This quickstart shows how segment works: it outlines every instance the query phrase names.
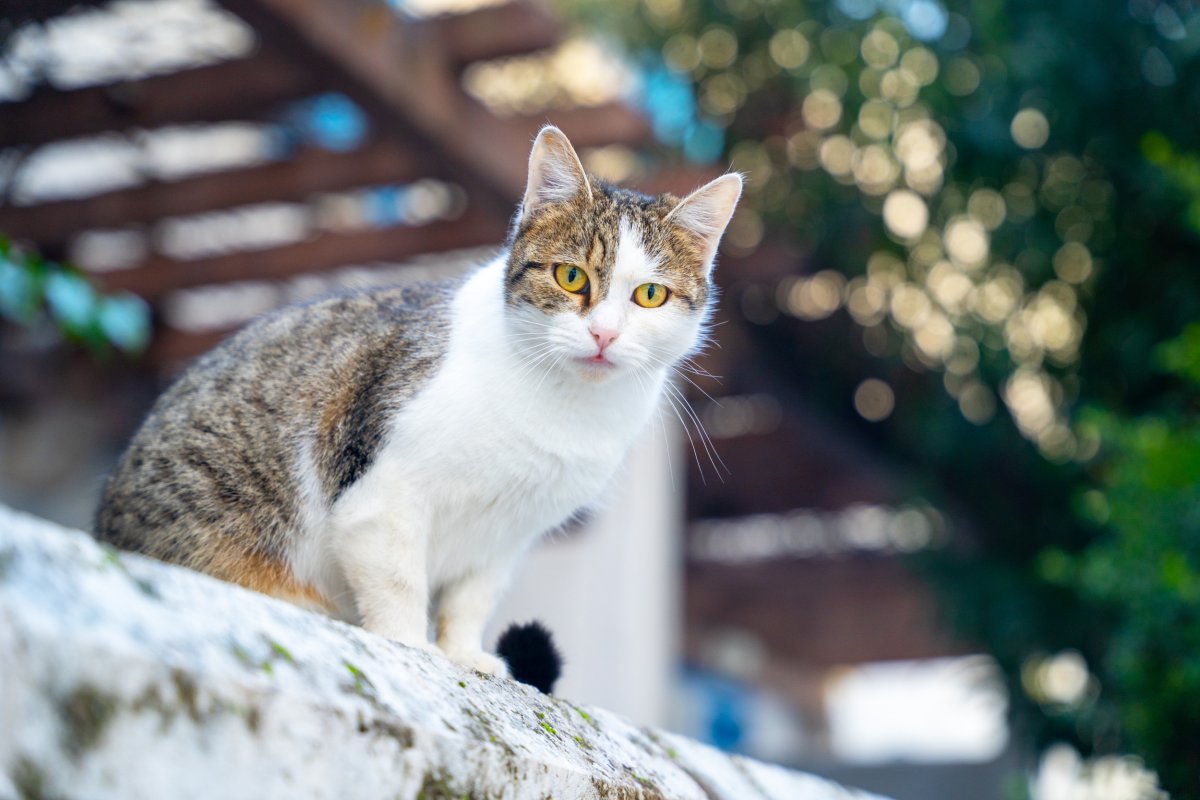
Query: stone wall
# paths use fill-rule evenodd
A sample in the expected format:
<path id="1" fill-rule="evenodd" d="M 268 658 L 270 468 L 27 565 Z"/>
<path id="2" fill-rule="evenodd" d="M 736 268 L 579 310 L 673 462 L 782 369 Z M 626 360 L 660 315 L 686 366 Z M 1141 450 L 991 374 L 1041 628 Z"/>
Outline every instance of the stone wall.
<path id="1" fill-rule="evenodd" d="M 0 800 L 40 798 L 439 798 L 560 798 L 639 798 L 867 800 L 868 796 L 817 778 L 726 754 L 679 736 L 629 724 L 613 714 L 544 695 L 511 681 L 489 678 L 365 632 L 199 574 L 104 548 L 83 534 L 0 508 Z"/>

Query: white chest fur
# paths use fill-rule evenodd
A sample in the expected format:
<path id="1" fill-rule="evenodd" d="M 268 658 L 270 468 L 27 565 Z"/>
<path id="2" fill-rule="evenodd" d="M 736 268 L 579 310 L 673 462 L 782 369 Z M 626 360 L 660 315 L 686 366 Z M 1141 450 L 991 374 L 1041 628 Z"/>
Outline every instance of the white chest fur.
<path id="1" fill-rule="evenodd" d="M 498 260 L 471 276 L 454 300 L 450 341 L 446 358 L 426 387 L 406 404 L 393 423 L 390 440 L 362 479 L 343 496 L 333 511 L 339 526 L 384 519 L 398 529 L 423 532 L 426 568 L 431 588 L 498 560 L 511 560 L 542 533 L 563 522 L 572 512 L 595 501 L 616 472 L 635 438 L 642 432 L 657 403 L 664 374 L 615 376 L 607 381 L 589 381 L 571 372 L 525 362 L 505 332 L 502 261 Z"/>

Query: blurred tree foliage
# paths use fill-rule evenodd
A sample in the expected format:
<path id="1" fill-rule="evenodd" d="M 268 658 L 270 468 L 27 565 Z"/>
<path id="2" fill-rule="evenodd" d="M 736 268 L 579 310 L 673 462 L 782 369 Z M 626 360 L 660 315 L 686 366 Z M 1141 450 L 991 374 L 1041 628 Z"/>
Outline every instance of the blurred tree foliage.
<path id="1" fill-rule="evenodd" d="M 1115 720 L 1128 744 L 1149 759 L 1178 798 L 1195 797 L 1200 776 L 1200 753 L 1190 744 L 1200 740 L 1200 427 L 1193 409 L 1165 407 L 1137 418 L 1126 418 L 1109 411 L 1091 410 L 1084 415 L 1098 427 L 1105 445 L 1097 486 L 1082 493 L 1080 512 L 1107 532 L 1075 558 L 1048 547 L 1038 559 L 1043 577 L 1080 592 L 1107 622 L 1105 646 L 1095 667 L 1101 688 L 1096 705 Z M 1159 348 L 1160 360 L 1200 390 L 1200 325 L 1193 324 L 1182 337 Z"/>
<path id="2" fill-rule="evenodd" d="M 1143 756 L 1176 798 L 1200 798 L 1200 493 L 1200 437 L 1195 417 L 1200 359 L 1200 314 L 1200 5 L 1192 0 L 976 0 L 564 0 L 577 19 L 611 32 L 643 70 L 643 101 L 660 140 L 696 162 L 730 162 L 750 177 L 746 202 L 726 236 L 734 252 L 781 244 L 796 253 L 797 273 L 760 294 L 777 299 L 778 314 L 748 323 L 765 349 L 794 354 L 798 319 L 860 330 L 860 348 L 825 347 L 817 365 L 779 358 L 829 414 L 853 421 L 849 399 L 865 372 L 885 376 L 897 389 L 896 411 L 880 425 L 853 422 L 913 476 L 913 490 L 947 510 L 958 524 L 952 542 L 921 562 L 942 592 L 950 620 L 995 655 L 1007 675 L 1014 718 L 1036 746 L 1065 739 L 1085 753 L 1126 751 Z"/>
<path id="3" fill-rule="evenodd" d="M 0 235 L 0 318 L 28 328 L 48 324 L 70 341 L 81 343 L 97 354 L 107 354 L 114 348 L 132 354 L 140 353 L 148 343 L 151 328 L 149 308 L 142 299 L 127 293 L 105 295 L 97 291 L 88 278 L 77 269 L 46 260 L 33 251 L 19 248 Z"/>

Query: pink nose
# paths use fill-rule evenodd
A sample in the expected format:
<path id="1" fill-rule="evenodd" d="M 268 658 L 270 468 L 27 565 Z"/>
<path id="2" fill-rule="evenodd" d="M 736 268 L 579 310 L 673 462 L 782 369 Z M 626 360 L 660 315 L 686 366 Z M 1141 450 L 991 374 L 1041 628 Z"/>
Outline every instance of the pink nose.
<path id="1" fill-rule="evenodd" d="M 589 330 L 601 353 L 618 337 L 618 332 L 610 329 L 596 327 Z"/>

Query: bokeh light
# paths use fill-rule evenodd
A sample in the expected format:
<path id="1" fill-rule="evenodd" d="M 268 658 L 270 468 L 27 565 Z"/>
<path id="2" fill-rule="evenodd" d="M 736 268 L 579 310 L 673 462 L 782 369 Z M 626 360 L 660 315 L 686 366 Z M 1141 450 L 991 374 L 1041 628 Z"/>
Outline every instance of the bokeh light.
<path id="1" fill-rule="evenodd" d="M 928 209 L 921 197 L 914 192 L 902 189 L 891 192 L 885 201 L 883 207 L 883 217 L 889 231 L 900 240 L 907 241 L 915 240 L 926 230 L 929 219 Z"/>
<path id="2" fill-rule="evenodd" d="M 1049 122 L 1043 113 L 1039 109 L 1027 108 L 1018 112 L 1012 119 L 1010 130 L 1013 140 L 1020 146 L 1027 149 L 1037 149 L 1045 145 L 1049 137 L 1050 129 Z"/>
<path id="3" fill-rule="evenodd" d="M 865 419 L 871 422 L 879 422 L 891 415 L 895 406 L 895 398 L 894 393 L 890 386 L 882 380 L 870 378 L 859 384 L 855 391 L 853 400 L 856 411 Z"/>

